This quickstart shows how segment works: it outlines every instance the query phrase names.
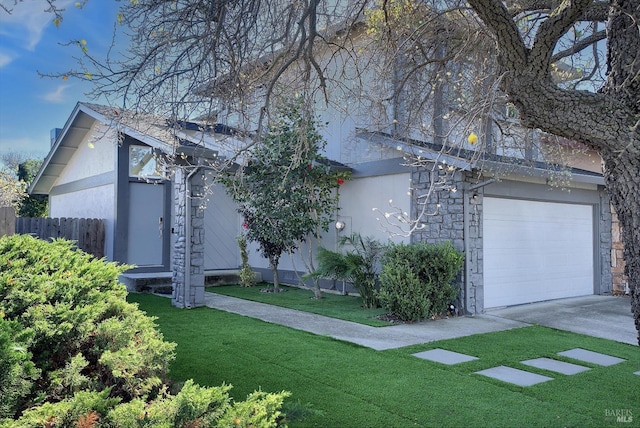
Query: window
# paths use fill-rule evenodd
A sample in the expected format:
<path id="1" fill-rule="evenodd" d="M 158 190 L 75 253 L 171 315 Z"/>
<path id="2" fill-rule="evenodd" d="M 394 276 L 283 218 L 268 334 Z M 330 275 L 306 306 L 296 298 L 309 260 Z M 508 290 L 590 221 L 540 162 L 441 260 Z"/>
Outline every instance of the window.
<path id="1" fill-rule="evenodd" d="M 131 177 L 152 178 L 157 178 L 161 177 L 160 170 L 159 172 L 157 161 L 152 148 L 148 146 L 134 145 L 129 146 L 129 174 Z"/>

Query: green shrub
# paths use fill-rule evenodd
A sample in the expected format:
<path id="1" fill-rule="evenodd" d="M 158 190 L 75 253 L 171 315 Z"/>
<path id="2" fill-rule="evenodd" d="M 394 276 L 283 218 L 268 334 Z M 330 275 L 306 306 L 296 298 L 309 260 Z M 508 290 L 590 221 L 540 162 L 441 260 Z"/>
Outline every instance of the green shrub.
<path id="1" fill-rule="evenodd" d="M 393 260 L 384 264 L 380 276 L 380 289 L 378 293 L 378 297 L 382 307 L 389 313 L 404 321 L 413 322 L 418 321 L 427 317 L 432 307 L 431 302 L 425 292 L 425 288 L 415 273 L 406 261 L 401 261 Z"/>
<path id="2" fill-rule="evenodd" d="M 163 392 L 169 389 L 164 380 L 176 345 L 164 341 L 154 322 L 134 305 L 125 301 L 126 289 L 117 281 L 119 275 L 129 267 L 105 262 L 73 248 L 73 242 L 58 239 L 49 243 L 24 234 L 0 238 L 0 426 L 23 427 L 110 426 L 146 426 L 151 427 L 196 426 L 204 421 L 217 421 L 233 408 L 228 395 L 228 387 L 201 388 L 188 381 L 175 397 Z M 280 414 L 269 401 L 260 411 L 274 417 Z M 159 418 L 144 422 L 149 414 L 157 414 Z M 121 422 L 133 414 L 135 418 L 126 423 Z"/>
<path id="3" fill-rule="evenodd" d="M 95 391 L 78 391 L 73 396 L 57 402 L 46 402 L 39 406 L 37 406 L 25 411 L 19 419 L 15 421 L 6 421 L 2 427 L 21 428 L 64 427 L 76 427 L 89 426 L 93 427 L 98 425 L 89 423 L 90 419 L 97 421 L 101 419 L 101 415 L 105 414 L 121 400 L 118 398 L 109 398 L 110 388 L 99 392 Z"/>
<path id="4" fill-rule="evenodd" d="M 285 392 L 274 394 L 256 391 L 244 401 L 235 402 L 229 397 L 230 386 L 208 387 L 201 387 L 188 380 L 177 395 L 162 393 L 154 400 L 147 403 L 143 398 L 136 398 L 126 403 L 120 403 L 119 399 L 109 398 L 109 389 L 101 392 L 89 391 L 82 391 L 69 398 L 56 403 L 50 403 L 25 411 L 22 417 L 14 423 L 8 422 L 1 426 L 26 428 L 83 426 L 87 427 L 150 428 L 191 427 L 249 427 L 264 428 L 286 426 L 282 423 L 284 415 L 279 411 L 285 398 L 290 395 Z"/>
<path id="5" fill-rule="evenodd" d="M 167 394 L 148 404 L 141 400 L 135 400 L 129 403 L 117 406 L 109 412 L 105 422 L 105 426 L 114 426 L 122 428 L 165 427 L 269 427 L 285 426 L 280 422 L 283 415 L 279 411 L 284 399 L 290 395 L 285 392 L 274 394 L 262 392 L 255 392 L 248 397 L 246 401 L 235 402 L 229 397 L 230 386 L 208 387 L 201 387 L 189 380 L 184 385 L 179 393 L 173 396 Z"/>
<path id="6" fill-rule="evenodd" d="M 31 361 L 31 355 L 27 350 L 26 344 L 32 339 L 30 332 L 25 331 L 18 322 L 4 320 L 4 314 L 0 313 L 0 419 L 11 417 L 15 414 L 16 409 L 20 407 L 21 398 L 29 393 L 33 383 L 39 376 L 39 372 Z"/>
<path id="7" fill-rule="evenodd" d="M 261 391 L 257 391 L 252 393 L 248 396 L 246 401 L 236 402 L 228 409 L 225 412 L 218 422 L 218 426 L 223 427 L 276 427 L 282 425 L 281 420 L 285 415 L 280 412 L 284 399 L 290 396 L 289 392 L 273 393 L 266 393 Z"/>
<path id="8" fill-rule="evenodd" d="M 383 272 L 387 271 L 384 281 L 381 274 L 381 287 L 379 295 L 380 299 L 385 299 L 386 309 L 390 298 L 394 301 L 393 308 L 403 314 L 415 314 L 407 321 L 416 321 L 417 314 L 423 313 L 422 318 L 445 312 L 450 302 L 456 299 L 458 290 L 452 283 L 463 265 L 464 259 L 463 255 L 448 242 L 440 245 L 421 243 L 409 245 L 401 244 L 391 244 L 387 249 L 383 258 Z M 402 302 L 410 306 L 409 308 L 397 309 Z M 416 306 L 428 305 L 429 307 L 419 311 Z M 407 278 L 401 279 L 402 271 Z M 413 298 L 407 293 L 415 293 Z M 420 287 L 414 286 L 416 280 Z M 392 311 L 395 316 L 401 315 Z"/>
<path id="9" fill-rule="evenodd" d="M 375 308 L 379 306 L 377 295 L 378 273 L 378 262 L 384 251 L 385 246 L 372 238 L 354 234 L 340 239 L 340 248 L 350 247 L 353 249 L 342 253 L 320 248 L 317 254 L 318 269 L 309 275 L 331 279 L 337 279 L 351 282 L 358 292 L 362 299 L 364 308 Z"/>
<path id="10" fill-rule="evenodd" d="M 125 300 L 126 290 L 117 280 L 120 273 L 129 267 L 104 262 L 73 248 L 72 241 L 56 240 L 50 243 L 24 235 L 0 238 L 0 310 L 8 320 L 18 322 L 31 338 L 25 343 L 33 364 L 41 373 L 24 401 L 24 406 L 33 405 L 35 399 L 43 401 L 58 401 L 73 395 L 77 390 L 113 388 L 112 395 L 125 398 L 137 397 L 152 393 L 161 383 L 173 354 L 174 344 L 163 341 L 152 320 Z M 15 408 L 17 414 L 25 408 Z"/>

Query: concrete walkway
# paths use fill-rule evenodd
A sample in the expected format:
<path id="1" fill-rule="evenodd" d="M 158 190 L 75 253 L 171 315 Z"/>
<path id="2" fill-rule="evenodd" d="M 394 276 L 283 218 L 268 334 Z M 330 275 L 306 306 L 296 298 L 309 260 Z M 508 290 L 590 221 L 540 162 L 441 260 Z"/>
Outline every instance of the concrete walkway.
<path id="1" fill-rule="evenodd" d="M 573 326 L 583 330 L 577 332 L 633 344 L 637 344 L 636 335 L 628 297 L 593 296 L 527 305 L 491 311 L 484 314 L 385 327 L 372 327 L 309 313 L 221 295 L 213 293 L 205 293 L 205 304 L 209 307 L 282 325 L 319 335 L 323 335 L 378 350 L 391 349 L 416 344 L 522 327 L 537 324 L 573 331 Z M 583 318 L 591 319 L 591 323 L 587 325 Z"/>
<path id="2" fill-rule="evenodd" d="M 635 328 L 629 296 L 606 296 L 590 295 L 588 296 L 562 299 L 487 311 L 486 315 L 532 324 L 542 325 L 553 328 L 631 344 L 638 345 L 638 333 Z"/>

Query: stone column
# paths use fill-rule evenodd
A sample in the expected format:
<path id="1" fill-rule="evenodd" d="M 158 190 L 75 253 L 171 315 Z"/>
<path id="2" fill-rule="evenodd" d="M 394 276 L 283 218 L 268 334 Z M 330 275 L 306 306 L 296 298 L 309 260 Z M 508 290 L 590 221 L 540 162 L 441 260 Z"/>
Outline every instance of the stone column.
<path id="1" fill-rule="evenodd" d="M 465 195 L 469 212 L 467 213 L 468 229 L 468 236 L 465 236 L 467 252 L 466 257 L 466 261 L 467 265 L 465 271 L 468 276 L 466 280 L 467 286 L 466 294 L 467 308 L 468 313 L 474 314 L 482 312 L 484 309 L 482 302 L 484 301 L 483 295 L 484 283 L 483 260 L 482 220 L 483 208 L 483 196 L 484 188 L 481 187 L 474 190 L 466 191 Z"/>
<path id="2" fill-rule="evenodd" d="M 431 244 L 439 244 L 450 241 L 457 250 L 464 251 L 464 241 L 465 237 L 463 197 L 464 177 L 462 171 L 455 171 L 447 180 L 447 184 L 451 186 L 450 189 L 442 189 L 434 191 L 430 196 L 427 208 L 427 213 L 437 213 L 437 215 L 426 215 L 420 220 L 424 227 L 411 235 L 411 243 L 424 242 Z M 412 185 L 416 192 L 411 202 L 412 217 L 417 218 L 420 208 L 414 197 L 426 193 L 431 186 L 432 181 L 439 182 L 446 176 L 446 172 L 437 170 L 431 171 L 420 169 L 412 172 Z M 455 281 L 460 290 L 456 307 L 460 309 L 467 298 L 464 286 L 465 281 L 464 274 L 463 268 Z M 475 310 L 475 306 L 472 310 L 466 307 L 467 311 Z"/>
<path id="3" fill-rule="evenodd" d="M 200 170 L 190 178 L 190 200 L 186 202 L 190 204 L 191 223 L 190 240 L 190 296 L 190 306 L 193 307 L 204 305 L 204 242 L 205 231 L 204 224 L 204 203 L 203 199 L 205 194 L 205 175 L 203 170 Z"/>
<path id="4" fill-rule="evenodd" d="M 179 168 L 174 175 L 174 221 L 173 230 L 176 235 L 173 252 L 173 270 L 172 281 L 173 289 L 172 304 L 177 307 L 190 308 L 204 305 L 204 209 L 202 205 L 202 197 L 204 193 L 204 174 L 201 170 L 191 176 L 185 171 Z"/>
<path id="5" fill-rule="evenodd" d="M 186 189 L 186 172 L 177 167 L 174 176 L 173 186 L 174 204 L 173 233 L 175 234 L 172 265 L 172 286 L 173 290 L 172 297 L 172 305 L 179 307 L 185 307 L 186 294 L 185 289 L 186 242 L 186 202 L 187 198 Z"/>
<path id="6" fill-rule="evenodd" d="M 599 272 L 600 278 L 596 277 L 596 282 L 594 290 L 595 294 L 608 294 L 612 292 L 612 266 L 613 268 L 612 250 L 615 246 L 613 239 L 613 216 L 615 214 L 610 204 L 610 199 L 608 194 L 603 187 L 599 192 L 600 197 L 599 212 L 594 214 L 597 225 L 596 231 L 600 234 L 593 237 L 595 241 L 596 268 L 596 272 Z"/>

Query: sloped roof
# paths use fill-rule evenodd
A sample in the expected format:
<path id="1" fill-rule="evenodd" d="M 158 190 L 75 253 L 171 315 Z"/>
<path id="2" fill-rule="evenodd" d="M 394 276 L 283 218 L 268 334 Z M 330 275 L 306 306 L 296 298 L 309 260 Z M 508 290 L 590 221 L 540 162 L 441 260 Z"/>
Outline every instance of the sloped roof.
<path id="1" fill-rule="evenodd" d="M 98 122 L 112 127 L 118 132 L 132 137 L 152 147 L 172 155 L 176 147 L 187 146 L 192 147 L 204 147 L 207 151 L 216 150 L 213 139 L 205 139 L 190 131 L 196 129 L 203 131 L 197 125 L 189 122 L 172 122 L 161 116 L 135 112 L 107 106 L 89 103 L 78 102 L 55 141 L 28 191 L 33 194 L 48 194 L 58 178 L 94 124 Z M 232 129 L 222 124 L 203 130 L 211 136 L 218 133 L 227 136 L 234 135 Z"/>
<path id="2" fill-rule="evenodd" d="M 465 171 L 478 170 L 485 170 L 500 174 L 520 174 L 528 176 L 546 177 L 551 174 L 566 170 L 571 174 L 571 180 L 580 183 L 604 185 L 604 179 L 602 174 L 578 168 L 567 168 L 563 170 L 561 167 L 540 161 L 531 161 L 519 158 L 483 153 L 478 158 L 478 154 L 468 149 L 458 148 L 449 151 L 443 150 L 442 146 L 412 139 L 400 140 L 388 134 L 381 132 L 358 130 L 356 134 L 359 138 L 378 143 L 415 155 L 434 162 L 443 162 Z"/>
<path id="3" fill-rule="evenodd" d="M 465 171 L 470 171 L 473 167 L 472 163 L 463 156 L 457 156 L 454 154 L 446 153 L 440 148 L 432 147 L 416 140 L 402 140 L 395 138 L 389 134 L 375 131 L 368 131 L 360 129 L 356 131 L 356 136 L 361 139 L 383 145 L 392 148 L 397 149 L 405 153 L 410 153 L 416 155 L 433 162 L 443 162 Z"/>
<path id="4" fill-rule="evenodd" d="M 48 194 L 57 179 L 97 119 L 97 113 L 87 108 L 83 104 L 78 103 L 53 144 L 41 167 L 29 188 L 29 192 L 33 194 Z"/>

